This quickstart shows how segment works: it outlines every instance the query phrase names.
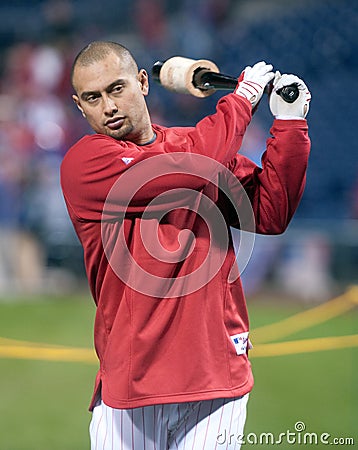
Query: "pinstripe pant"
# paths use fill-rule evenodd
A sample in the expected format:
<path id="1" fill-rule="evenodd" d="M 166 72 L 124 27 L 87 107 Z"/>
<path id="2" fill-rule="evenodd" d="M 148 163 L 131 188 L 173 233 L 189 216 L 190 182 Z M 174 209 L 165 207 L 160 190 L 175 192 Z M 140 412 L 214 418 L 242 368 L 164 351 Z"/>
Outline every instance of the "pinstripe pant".
<path id="1" fill-rule="evenodd" d="M 222 449 L 239 450 L 246 418 L 246 406 L 249 394 L 242 397 L 231 399 L 220 399 L 182 403 L 156 405 L 124 410 L 116 409 L 109 407 L 102 402 L 94 408 L 90 428 L 91 450 L 218 450 Z"/>

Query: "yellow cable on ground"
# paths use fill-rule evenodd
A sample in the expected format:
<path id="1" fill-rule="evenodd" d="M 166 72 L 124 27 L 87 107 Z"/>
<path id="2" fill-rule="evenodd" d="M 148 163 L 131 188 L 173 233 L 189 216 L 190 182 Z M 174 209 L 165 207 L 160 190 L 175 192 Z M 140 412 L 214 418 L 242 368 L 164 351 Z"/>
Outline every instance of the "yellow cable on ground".
<path id="1" fill-rule="evenodd" d="M 54 347 L 36 347 L 17 345 L 8 345 L 6 346 L 0 345 L 0 357 L 4 358 L 37 360 L 74 362 L 93 363 L 99 363 L 93 349 L 78 348 Z"/>
<path id="2" fill-rule="evenodd" d="M 62 345 L 52 344 L 46 344 L 37 342 L 29 341 L 25 341 L 14 339 L 0 337 L 0 347 L 4 345 L 7 346 L 15 346 L 32 347 L 36 347 L 57 348 L 67 348 Z"/>
<path id="3" fill-rule="evenodd" d="M 250 351 L 250 358 L 261 357 L 267 357 L 289 355 L 303 353 L 307 353 L 328 350 L 333 350 L 354 347 L 358 347 L 358 334 L 356 335 L 340 336 L 309 339 L 276 343 L 264 344 L 253 347 Z"/>
<path id="4" fill-rule="evenodd" d="M 251 331 L 252 339 L 254 343 L 264 343 L 280 339 L 299 331 L 327 321 L 330 319 L 343 314 L 354 308 L 358 303 L 358 286 L 352 286 L 343 294 L 325 303 L 287 318 L 275 323 L 259 327 Z"/>

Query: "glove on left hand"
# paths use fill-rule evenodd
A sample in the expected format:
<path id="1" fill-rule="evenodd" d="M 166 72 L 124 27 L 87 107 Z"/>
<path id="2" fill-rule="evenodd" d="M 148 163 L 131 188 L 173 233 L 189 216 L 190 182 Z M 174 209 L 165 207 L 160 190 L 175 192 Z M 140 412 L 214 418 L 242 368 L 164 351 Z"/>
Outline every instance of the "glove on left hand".
<path id="1" fill-rule="evenodd" d="M 251 102 L 252 108 L 256 107 L 262 96 L 265 88 L 268 83 L 274 78 L 274 74 L 272 71 L 273 67 L 271 64 L 267 64 L 263 61 L 256 63 L 253 67 L 247 66 L 241 75 L 238 80 L 238 84 L 236 88 L 235 93 L 245 98 Z"/>

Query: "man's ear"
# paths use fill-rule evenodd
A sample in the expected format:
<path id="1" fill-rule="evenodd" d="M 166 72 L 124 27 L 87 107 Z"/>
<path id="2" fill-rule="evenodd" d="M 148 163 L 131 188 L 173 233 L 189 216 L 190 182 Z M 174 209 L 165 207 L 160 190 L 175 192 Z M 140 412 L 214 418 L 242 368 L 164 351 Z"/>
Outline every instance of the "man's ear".
<path id="1" fill-rule="evenodd" d="M 81 107 L 79 99 L 77 95 L 72 95 L 72 98 L 77 107 L 81 112 L 84 118 L 85 117 L 86 119 L 86 116 L 82 107 Z"/>
<path id="2" fill-rule="evenodd" d="M 138 81 L 140 84 L 140 88 L 144 96 L 148 95 L 149 91 L 149 78 L 147 73 L 145 69 L 140 69 L 140 70 L 138 73 Z"/>

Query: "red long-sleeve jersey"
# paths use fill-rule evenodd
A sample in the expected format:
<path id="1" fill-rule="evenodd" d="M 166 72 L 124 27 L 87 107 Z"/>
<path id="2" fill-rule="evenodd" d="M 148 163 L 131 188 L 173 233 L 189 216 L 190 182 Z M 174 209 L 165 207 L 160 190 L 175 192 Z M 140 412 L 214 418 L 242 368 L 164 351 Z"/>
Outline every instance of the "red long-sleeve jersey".
<path id="1" fill-rule="evenodd" d="M 245 299 L 239 277 L 232 276 L 236 261 L 229 227 L 245 227 L 250 220 L 245 212 L 241 218 L 240 209 L 249 203 L 256 233 L 277 234 L 285 230 L 300 200 L 303 191 L 310 144 L 306 120 L 274 121 L 260 168 L 238 153 L 246 128 L 251 119 L 251 104 L 234 93 L 219 99 L 216 113 L 203 119 L 194 127 L 166 127 L 152 125 L 157 137 L 154 143 L 143 146 L 98 134 L 84 137 L 67 152 L 61 167 L 61 183 L 69 214 L 83 247 L 87 277 L 97 309 L 95 323 L 95 345 L 100 363 L 93 400 L 100 389 L 104 403 L 115 408 L 131 408 L 155 404 L 240 396 L 252 390 L 253 382 L 247 347 L 249 323 Z"/>

